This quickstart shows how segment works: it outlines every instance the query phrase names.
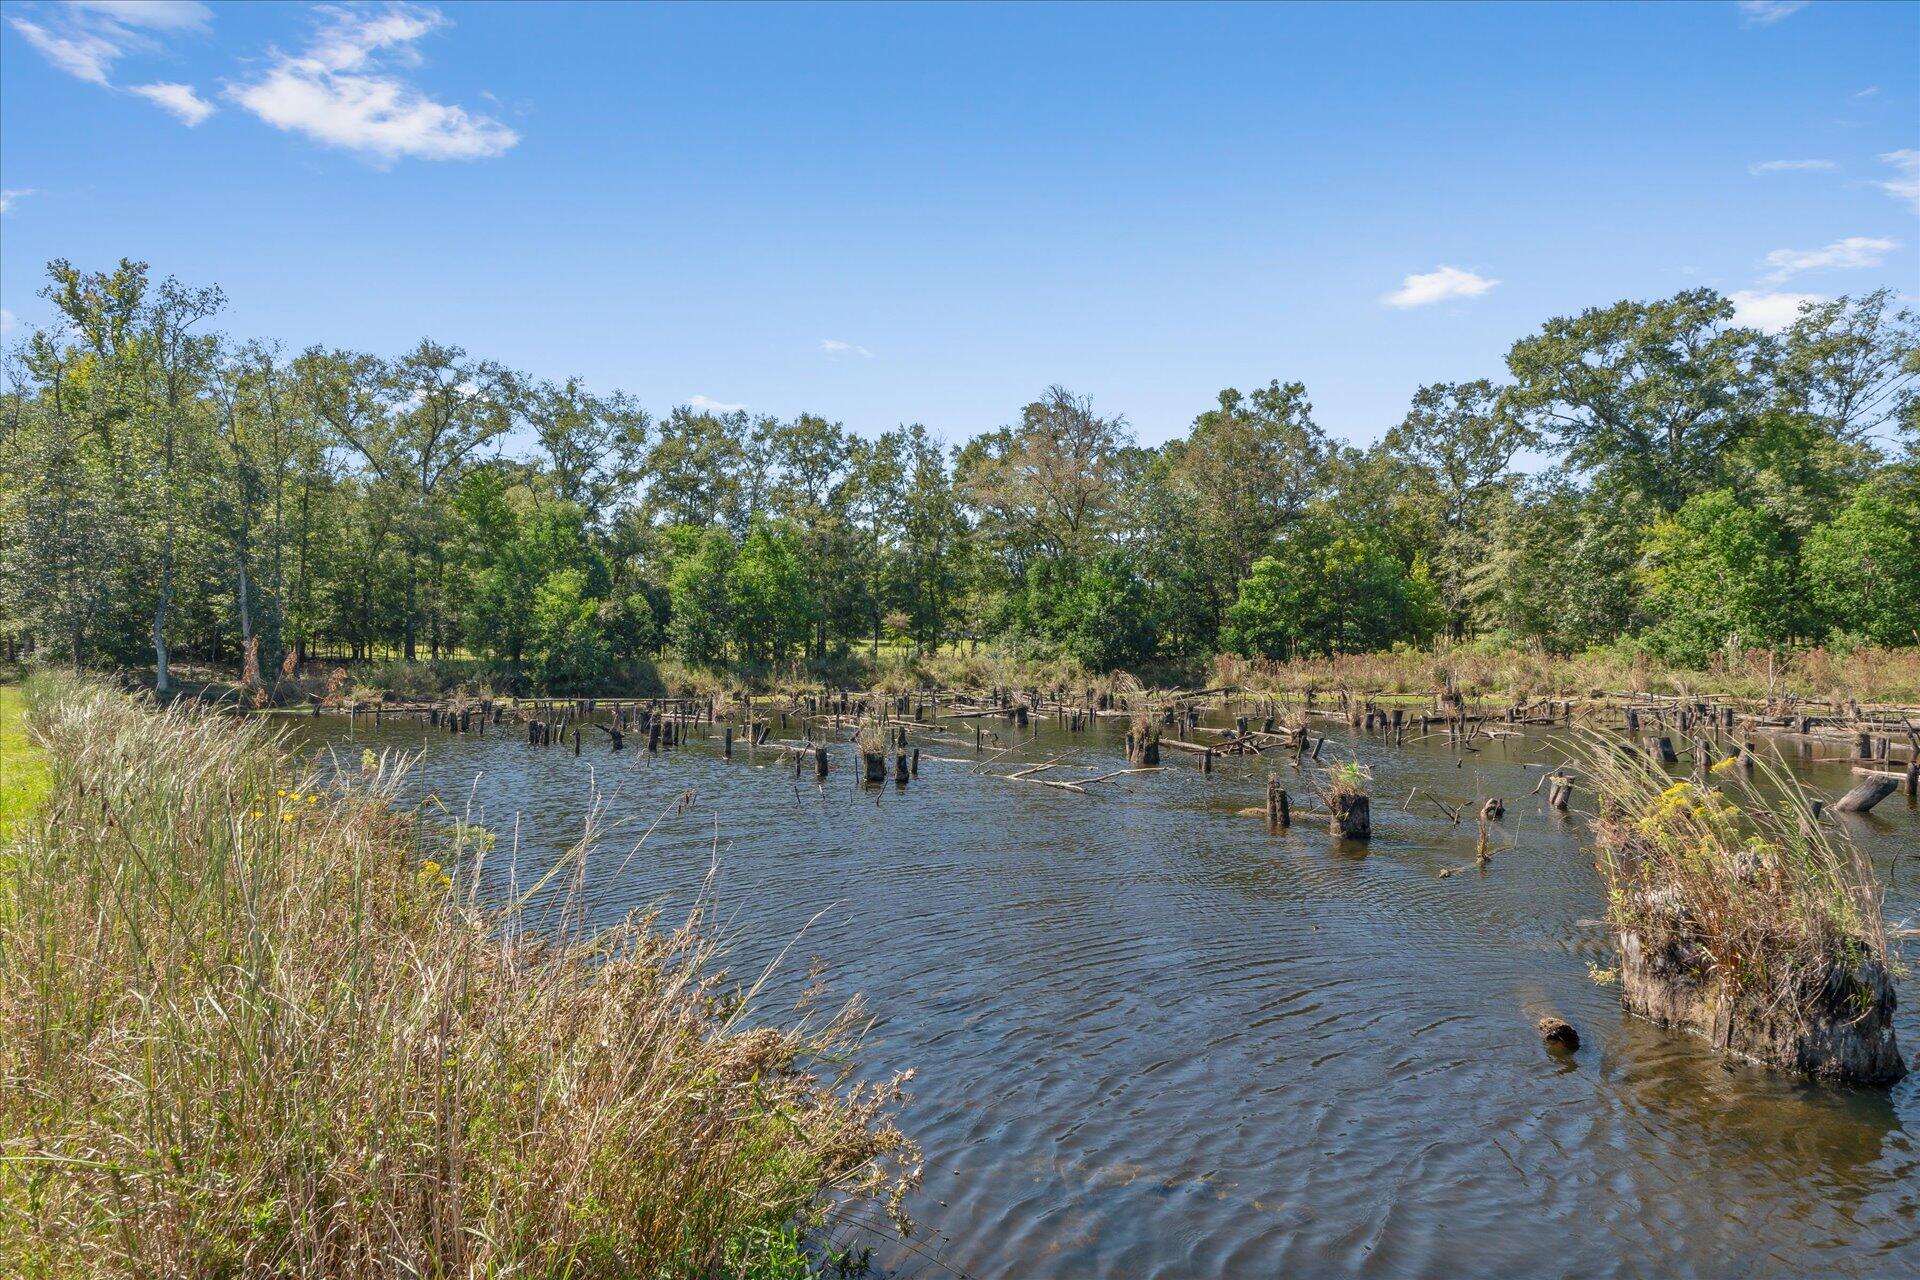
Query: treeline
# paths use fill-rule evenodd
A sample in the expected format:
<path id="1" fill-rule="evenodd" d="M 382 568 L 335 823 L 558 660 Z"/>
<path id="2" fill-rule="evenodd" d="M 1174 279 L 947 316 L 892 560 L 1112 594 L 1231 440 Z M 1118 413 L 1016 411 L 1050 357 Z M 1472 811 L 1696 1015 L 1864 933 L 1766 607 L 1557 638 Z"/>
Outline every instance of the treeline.
<path id="1" fill-rule="evenodd" d="M 1552 319 L 1507 352 L 1507 379 L 1426 385 L 1378 445 L 1362 451 L 1325 435 L 1300 382 L 1221 392 L 1183 437 L 1150 449 L 1087 398 L 1051 387 L 1007 424 L 949 449 L 916 423 L 866 439 L 813 414 L 787 419 L 676 408 L 657 420 L 628 395 L 538 379 L 430 340 L 395 358 L 317 347 L 296 353 L 219 334 L 220 290 L 155 280 L 139 262 L 92 274 L 56 260 L 43 293 L 58 317 L 8 352 L 0 506 L 0 632 L 13 652 L 84 664 L 155 665 L 163 688 L 174 649 L 264 673 L 317 652 L 487 657 L 536 687 L 585 690 L 665 655 L 693 666 L 765 671 L 832 664 L 902 643 L 923 652 L 963 639 L 1107 669 L 1190 663 L 1221 650 L 1281 659 L 1478 636 L 1565 652 L 1620 642 L 1696 667 L 1729 646 L 1920 643 L 1920 323 L 1886 291 L 1809 306 L 1777 336 L 1735 325 L 1730 301 L 1704 289 Z"/>

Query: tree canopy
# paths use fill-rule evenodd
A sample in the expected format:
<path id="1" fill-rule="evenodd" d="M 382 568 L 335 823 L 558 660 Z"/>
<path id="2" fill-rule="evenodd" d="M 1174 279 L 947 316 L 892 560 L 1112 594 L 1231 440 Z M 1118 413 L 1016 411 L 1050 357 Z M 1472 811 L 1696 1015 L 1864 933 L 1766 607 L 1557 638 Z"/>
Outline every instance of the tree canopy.
<path id="1" fill-rule="evenodd" d="M 1920 644 L 1920 323 L 1886 291 L 1806 306 L 1776 335 L 1737 325 L 1729 300 L 1704 289 L 1551 318 L 1507 352 L 1508 378 L 1426 384 L 1369 449 L 1328 438 L 1299 380 L 1221 390 L 1174 440 L 1142 447 L 1123 414 L 1058 385 L 967 440 L 944 443 L 918 423 L 866 436 L 816 413 L 786 419 L 668 405 L 657 417 L 626 391 L 590 389 L 577 377 L 534 378 L 450 344 L 425 339 L 398 356 L 318 347 L 295 353 L 218 332 L 225 297 L 124 261 L 103 272 L 52 262 L 43 294 L 56 318 L 8 351 L 0 415 L 0 644 L 62 662 L 151 666 L 164 685 L 174 653 L 265 670 L 312 655 L 474 656 L 526 685 L 578 691 L 616 684 L 646 661 L 768 672 L 880 652 L 986 641 L 1103 670 L 1195 662 L 1222 650 L 1276 659 L 1490 635 L 1559 651 L 1626 640 L 1683 663 L 1706 663 L 1729 645 Z"/>

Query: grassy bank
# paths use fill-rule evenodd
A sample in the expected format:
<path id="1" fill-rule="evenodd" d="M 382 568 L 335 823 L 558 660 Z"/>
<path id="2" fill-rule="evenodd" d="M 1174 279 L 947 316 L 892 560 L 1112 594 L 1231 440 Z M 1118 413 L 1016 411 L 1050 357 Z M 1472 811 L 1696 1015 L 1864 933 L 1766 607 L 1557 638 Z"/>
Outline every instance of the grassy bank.
<path id="1" fill-rule="evenodd" d="M 499 664 L 467 660 L 397 661 L 341 666 L 315 663 L 273 688 L 276 703 L 297 706 L 312 697 L 432 699 L 457 691 L 495 696 L 546 694 L 635 697 L 807 691 L 842 687 L 904 693 L 930 684 L 948 688 L 1027 687 L 1117 690 L 1237 686 L 1258 692 L 1353 691 L 1385 696 L 1423 697 L 1450 686 L 1470 697 L 1497 700 L 1588 696 L 1595 691 L 1731 696 L 1761 702 L 1811 699 L 1920 705 L 1920 647 L 1728 651 L 1699 671 L 1666 664 L 1631 646 L 1557 655 L 1517 646 L 1475 643 L 1272 661 L 1225 654 L 1133 672 L 1091 672 L 1069 659 L 1036 657 L 991 646 L 952 645 L 933 652 L 885 651 L 877 661 L 858 653 L 825 662 L 796 661 L 778 669 L 698 668 L 669 659 L 637 664 L 603 687 L 536 691 Z M 248 702 L 236 672 L 186 669 L 185 693 Z"/>
<path id="2" fill-rule="evenodd" d="M 1213 660 L 1209 682 L 1278 690 L 1349 690 L 1421 696 L 1451 684 L 1469 698 L 1587 697 L 1594 691 L 1728 696 L 1751 700 L 1820 699 L 1920 703 L 1920 648 L 1889 649 L 1865 647 L 1849 650 L 1751 651 L 1729 655 L 1701 671 L 1674 667 L 1629 649 L 1603 649 L 1568 655 L 1468 645 L 1436 650 L 1404 650 L 1277 662 L 1253 661 L 1224 655 Z"/>
<path id="3" fill-rule="evenodd" d="M 50 786 L 9 842 L 13 858 L 0 885 L 0 1274 L 32 1276 L 796 1277 L 810 1272 L 797 1242 L 838 1208 L 900 1193 L 916 1155 L 889 1118 L 896 1087 L 857 1088 L 843 1067 L 866 1022 L 857 1008 L 770 1020 L 749 1013 L 697 918 L 669 931 L 642 917 L 605 933 L 483 905 L 476 892 L 485 834 L 437 828 L 393 806 L 395 768 L 368 756 L 358 777 L 330 785 L 305 772 L 258 726 L 177 709 L 158 713 L 91 684 L 38 683 L 28 699 Z M 578 888 L 587 874 L 584 844 L 549 879 Z"/>
<path id="4" fill-rule="evenodd" d="M 23 687 L 17 684 L 0 685 L 0 840 L 5 840 L 39 804 L 47 789 L 49 776 L 45 760 L 29 736 Z"/>

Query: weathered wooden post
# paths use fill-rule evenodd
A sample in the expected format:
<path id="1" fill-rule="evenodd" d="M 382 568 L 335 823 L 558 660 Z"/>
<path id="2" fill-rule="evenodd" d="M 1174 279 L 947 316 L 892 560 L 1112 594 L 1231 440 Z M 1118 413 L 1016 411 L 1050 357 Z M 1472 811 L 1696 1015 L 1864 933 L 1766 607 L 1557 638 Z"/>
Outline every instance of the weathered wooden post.
<path id="1" fill-rule="evenodd" d="M 827 748 L 823 745 L 814 747 L 815 778 L 823 780 L 828 776 L 829 768 Z"/>
<path id="2" fill-rule="evenodd" d="M 661 747 L 662 733 L 662 724 L 658 718 L 649 717 L 647 726 L 648 738 L 647 749 L 649 753 L 658 753 Z"/>
<path id="3" fill-rule="evenodd" d="M 911 759 L 911 772 L 914 777 L 917 777 L 921 750 L 918 746 L 912 748 Z"/>
<path id="4" fill-rule="evenodd" d="M 733 753 L 733 746 L 734 734 L 733 727 L 730 723 L 723 729 L 723 757 L 731 760 Z"/>
<path id="5" fill-rule="evenodd" d="M 1270 773 L 1267 778 L 1266 795 L 1266 814 L 1268 833 L 1273 835 L 1290 824 L 1290 814 L 1287 792 L 1280 787 L 1277 776 Z"/>
<path id="6" fill-rule="evenodd" d="M 895 781 L 897 786 L 904 787 L 908 784 L 910 776 L 910 767 L 907 754 L 904 750 L 896 751 L 895 760 Z"/>

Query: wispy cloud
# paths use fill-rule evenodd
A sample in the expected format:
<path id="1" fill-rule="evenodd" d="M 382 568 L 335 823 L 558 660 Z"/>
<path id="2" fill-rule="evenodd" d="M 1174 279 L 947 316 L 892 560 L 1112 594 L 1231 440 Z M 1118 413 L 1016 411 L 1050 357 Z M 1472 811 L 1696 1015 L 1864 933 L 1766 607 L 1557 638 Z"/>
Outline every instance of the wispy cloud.
<path id="1" fill-rule="evenodd" d="M 1494 288 L 1500 281 L 1482 276 L 1470 271 L 1442 264 L 1433 272 L 1406 275 L 1400 288 L 1383 299 L 1385 305 L 1402 309 L 1428 305 L 1451 299 L 1477 297 Z"/>
<path id="2" fill-rule="evenodd" d="M 1796 321 L 1801 305 L 1825 302 L 1828 298 L 1817 294 L 1788 292 L 1768 292 L 1744 290 L 1731 293 L 1728 299 L 1734 304 L 1734 323 L 1773 333 L 1783 330 Z"/>
<path id="3" fill-rule="evenodd" d="M 110 86 L 109 74 L 113 63 L 123 51 L 107 40 L 81 32 L 62 35 L 21 16 L 9 20 L 16 30 L 53 66 L 79 79 L 103 86 Z"/>
<path id="4" fill-rule="evenodd" d="M 1858 100 L 1870 98 L 1881 94 L 1881 87 L 1877 85 L 1873 85 L 1859 91 L 1852 95 L 1854 99 Z"/>
<path id="5" fill-rule="evenodd" d="M 0 190 L 0 214 L 4 214 L 12 211 L 17 202 L 36 193 L 34 189 L 27 188 Z"/>
<path id="6" fill-rule="evenodd" d="M 203 29 L 211 15 L 207 6 L 194 0 L 74 0 L 34 12 L 34 18 L 15 16 L 8 21 L 34 49 L 56 68 L 83 81 L 110 88 L 113 63 L 132 52 L 149 52 L 161 47 L 150 33 Z"/>
<path id="7" fill-rule="evenodd" d="M 158 30 L 187 30 L 205 28 L 211 16 L 209 6 L 196 0 L 68 0 L 67 8 L 92 14 L 122 26 Z"/>
<path id="8" fill-rule="evenodd" d="M 870 359 L 873 355 L 871 350 L 859 345 L 838 339 L 825 338 L 819 342 L 819 351 L 830 356 L 849 355 L 856 355 Z"/>
<path id="9" fill-rule="evenodd" d="M 689 407 L 710 413 L 731 413 L 743 410 L 748 406 L 742 403 L 732 403 L 716 401 L 704 395 L 694 395 L 688 402 Z"/>
<path id="10" fill-rule="evenodd" d="M 1920 211 L 1920 150 L 1903 149 L 1881 154 L 1878 159 L 1894 167 L 1897 175 L 1890 180 L 1878 181 L 1874 184 Z"/>
<path id="11" fill-rule="evenodd" d="M 1791 160 L 1780 159 L 1760 162 L 1749 165 L 1749 172 L 1756 176 L 1786 172 L 1821 171 L 1834 171 L 1839 166 L 1831 160 L 1817 159 Z"/>
<path id="12" fill-rule="evenodd" d="M 450 22 L 438 9 L 396 2 L 378 10 L 321 8 L 325 21 L 306 49 L 296 56 L 273 51 L 270 68 L 258 79 L 228 87 L 228 97 L 268 124 L 385 164 L 404 158 L 440 160 L 475 159 L 500 155 L 520 141 L 516 132 L 495 118 L 437 101 L 396 73 L 395 67 L 414 67 L 423 60 L 414 43 Z"/>
<path id="13" fill-rule="evenodd" d="M 0 307 L 0 338 L 11 334 L 16 326 L 16 318 L 12 312 Z"/>
<path id="14" fill-rule="evenodd" d="M 1898 247 L 1898 242 L 1890 238 L 1851 236 L 1833 242 L 1820 248 L 1805 250 L 1779 249 L 1768 252 L 1763 264 L 1772 269 L 1767 278 L 1777 284 L 1803 271 L 1864 268 L 1880 265 L 1886 253 Z"/>
<path id="15" fill-rule="evenodd" d="M 1745 22 L 1751 25 L 1773 25 L 1805 7 L 1809 0 L 1739 0 L 1739 8 Z"/>
<path id="16" fill-rule="evenodd" d="M 187 84 L 170 82 L 156 82 L 150 84 L 131 86 L 128 91 L 145 98 L 172 114 L 190 127 L 200 125 L 217 110 L 212 104 L 200 97 L 193 87 Z"/>

